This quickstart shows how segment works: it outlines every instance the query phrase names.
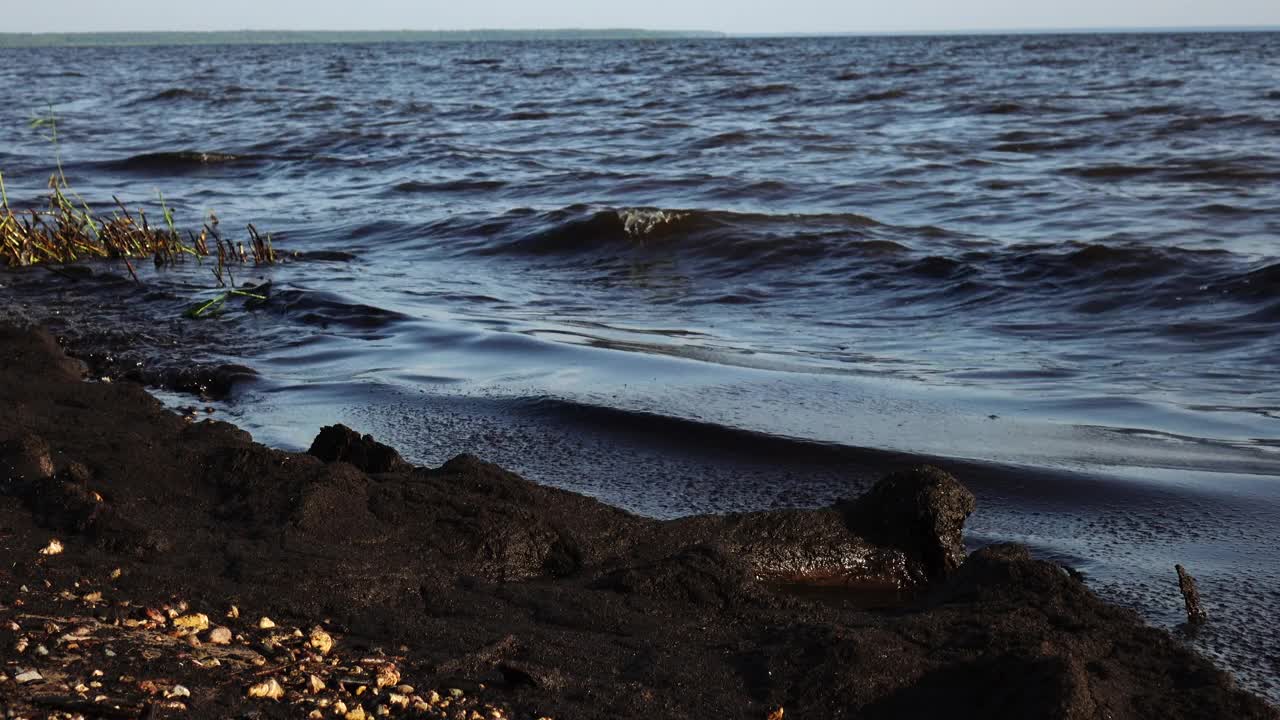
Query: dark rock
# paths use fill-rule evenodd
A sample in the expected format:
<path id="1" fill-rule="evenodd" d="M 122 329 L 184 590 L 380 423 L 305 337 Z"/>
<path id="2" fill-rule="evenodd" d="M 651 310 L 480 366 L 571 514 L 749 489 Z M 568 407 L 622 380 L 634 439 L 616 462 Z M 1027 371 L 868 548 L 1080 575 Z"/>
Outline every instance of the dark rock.
<path id="1" fill-rule="evenodd" d="M 741 604 L 744 598 L 752 597 L 750 575 L 739 559 L 714 546 L 700 545 L 651 563 L 646 563 L 611 571 L 594 582 L 594 587 L 642 597 L 648 602 L 674 603 L 722 609 Z"/>
<path id="2" fill-rule="evenodd" d="M 215 366 L 198 364 L 193 366 L 177 367 L 145 368 L 127 373 L 126 377 L 143 383 L 205 398 L 219 399 L 229 397 L 235 384 L 257 377 L 257 372 L 243 365 L 227 364 Z"/>
<path id="3" fill-rule="evenodd" d="M 30 483 L 26 496 L 29 505 L 46 527 L 82 532 L 92 527 L 100 514 L 105 508 L 105 503 L 98 494 L 77 483 L 68 482 L 55 478 Z"/>
<path id="4" fill-rule="evenodd" d="M 53 476 L 54 466 L 48 443 L 40 436 L 27 432 L 22 432 L 7 440 L 0 441 L 0 488 L 11 488 Z"/>
<path id="5" fill-rule="evenodd" d="M 509 686 L 529 685 L 542 690 L 551 691 L 559 691 L 565 686 L 566 681 L 563 674 L 553 668 L 542 667 L 536 663 L 511 661 L 503 663 L 498 666 L 505 684 Z"/>
<path id="6" fill-rule="evenodd" d="M 370 479 L 356 468 L 344 463 L 325 466 L 320 478 L 306 487 L 292 517 L 294 523 L 305 535 L 324 535 L 354 543 L 371 542 L 381 537 L 378 520 L 369 512 L 367 488 Z"/>
<path id="7" fill-rule="evenodd" d="M 870 720 L 927 717 L 937 714 L 939 708 L 947 708 L 946 717 L 960 720 L 986 720 L 990 718 L 1042 718 L 1048 720 L 1087 720 L 1099 716 L 1089 691 L 1088 675 L 1080 665 L 1068 658 L 1024 656 L 1009 654 L 949 666 L 927 673 L 910 685 L 864 709 L 862 716 Z"/>
<path id="8" fill-rule="evenodd" d="M 969 555 L 962 566 L 945 581 L 932 587 L 928 595 L 930 602 L 935 604 L 984 601 L 1005 603 L 1009 605 L 1036 604 L 1048 598 L 1052 602 L 1061 602 L 1064 598 L 1081 603 L 1090 594 L 1083 583 L 1062 567 L 1052 562 L 1033 560 L 1026 546 L 1010 543 L 1001 543 L 984 547 Z"/>
<path id="9" fill-rule="evenodd" d="M 947 472 L 932 466 L 919 466 L 909 470 L 892 473 L 878 482 L 865 494 L 842 505 L 846 520 L 854 533 L 876 544 L 897 548 L 922 561 L 931 580 L 944 577 L 959 567 L 964 560 L 965 552 L 962 535 L 964 522 L 977 506 L 973 494 Z"/>
<path id="10" fill-rule="evenodd" d="M 914 587 L 928 581 L 928 574 L 924 565 L 899 549 L 875 544 L 851 531 L 840 512 L 831 509 L 770 511 L 684 519 L 671 522 L 671 537 L 687 545 L 702 543 L 718 545 L 742 561 L 756 578 L 773 582 L 886 589 Z"/>
<path id="11" fill-rule="evenodd" d="M 398 452 L 388 446 L 378 442 L 370 435 L 360 435 L 344 425 L 339 424 L 322 428 L 307 453 L 326 462 L 344 461 L 368 473 L 385 473 L 408 470 L 411 466 L 401 458 Z"/>

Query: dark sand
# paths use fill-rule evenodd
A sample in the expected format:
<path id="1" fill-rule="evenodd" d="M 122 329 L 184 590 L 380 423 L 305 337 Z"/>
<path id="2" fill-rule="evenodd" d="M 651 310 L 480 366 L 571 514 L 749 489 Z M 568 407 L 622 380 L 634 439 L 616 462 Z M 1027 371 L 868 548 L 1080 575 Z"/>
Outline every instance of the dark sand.
<path id="1" fill-rule="evenodd" d="M 536 485 L 467 455 L 434 470 L 409 467 L 389 448 L 333 429 L 316 441 L 316 456 L 265 449 L 232 425 L 181 418 L 133 383 L 88 383 L 47 334 L 0 326 L 0 662 L 0 712 L 42 717 L 54 706 L 87 716 L 307 717 L 319 699 L 374 713 L 478 716 L 579 718 L 745 717 L 832 718 L 856 717 L 1277 718 L 1280 714 L 1162 631 L 1145 626 L 1134 613 L 1100 602 L 1075 576 L 1014 546 L 992 546 L 964 558 L 958 534 L 973 498 L 944 472 L 906 469 L 859 499 L 825 509 L 658 521 L 634 516 L 581 496 Z M 173 624 L 198 612 L 242 638 L 223 648 L 201 629 L 197 648 Z M 392 698 L 394 683 L 369 682 L 392 665 L 423 704 L 402 709 Z M 249 687 L 277 676 L 286 693 L 281 701 L 246 698 Z M 306 638 L 319 625 L 337 640 L 325 657 Z M 300 685 L 313 670 L 329 687 L 317 695 Z M 261 615 L 302 636 L 256 629 Z M 428 691 L 463 691 L 445 710 Z M 39 554 L 55 536 L 66 546 L 60 554 Z M 19 683 L 18 677 L 34 669 L 42 679 Z"/>

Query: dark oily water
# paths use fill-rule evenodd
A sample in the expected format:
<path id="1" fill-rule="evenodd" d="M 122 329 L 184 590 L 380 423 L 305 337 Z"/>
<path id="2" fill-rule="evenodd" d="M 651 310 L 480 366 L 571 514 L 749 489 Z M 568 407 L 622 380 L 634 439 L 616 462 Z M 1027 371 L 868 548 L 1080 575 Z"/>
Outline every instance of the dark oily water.
<path id="1" fill-rule="evenodd" d="M 311 258 L 254 273 L 274 281 L 275 297 L 263 308 L 197 324 L 176 316 L 211 281 L 206 267 L 145 274 L 146 289 L 112 280 L 110 268 L 73 281 L 43 271 L 6 274 L 0 298 L 70 309 L 99 326 L 126 328 L 154 354 L 171 344 L 253 366 L 263 374 L 222 408 L 265 442 L 302 448 L 319 424 L 342 420 L 392 442 L 423 463 L 470 450 L 549 482 L 655 516 L 827 502 L 855 491 L 900 452 L 974 461 L 964 478 L 980 495 L 972 542 L 1016 540 L 1083 570 L 1097 589 L 1170 627 L 1180 621 L 1173 563 L 1191 567 L 1218 619 L 1193 640 L 1258 690 L 1280 699 L 1280 566 L 1271 549 L 1280 526 L 1280 248 L 1280 34 L 1230 34 L 116 48 L 1 51 L 0 162 L 13 205 L 35 201 L 53 166 L 53 147 L 25 124 L 48 100 L 57 114 L 66 175 L 91 204 L 149 202 L 159 188 L 184 222 L 214 208 L 228 229 L 250 221 Z"/>

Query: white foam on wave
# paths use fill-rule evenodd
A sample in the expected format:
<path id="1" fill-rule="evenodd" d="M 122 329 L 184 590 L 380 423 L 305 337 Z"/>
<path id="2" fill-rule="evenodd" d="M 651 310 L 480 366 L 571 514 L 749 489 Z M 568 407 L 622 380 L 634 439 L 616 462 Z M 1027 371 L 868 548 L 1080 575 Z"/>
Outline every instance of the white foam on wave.
<path id="1" fill-rule="evenodd" d="M 640 238 L 653 234 L 688 217 L 689 213 L 683 212 L 667 211 L 659 209 L 646 209 L 630 208 L 617 210 L 617 216 L 623 225 L 624 231 L 629 237 Z"/>

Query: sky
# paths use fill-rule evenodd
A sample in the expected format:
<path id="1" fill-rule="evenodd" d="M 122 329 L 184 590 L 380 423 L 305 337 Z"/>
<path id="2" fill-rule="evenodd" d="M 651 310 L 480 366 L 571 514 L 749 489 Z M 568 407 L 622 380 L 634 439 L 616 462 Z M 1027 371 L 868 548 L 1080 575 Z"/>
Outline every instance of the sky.
<path id="1" fill-rule="evenodd" d="M 219 0 L 207 3 L 172 0 L 59 0 L 55 10 L 43 3 L 14 1 L 0 15 L 0 32 L 204 31 L 209 30 L 276 29 L 312 30 L 626 28 L 713 30 L 734 33 L 796 33 L 1143 27 L 1280 26 L 1280 0 L 890 0 L 641 0 L 637 2 L 611 2 L 607 0 L 340 0 Z"/>

